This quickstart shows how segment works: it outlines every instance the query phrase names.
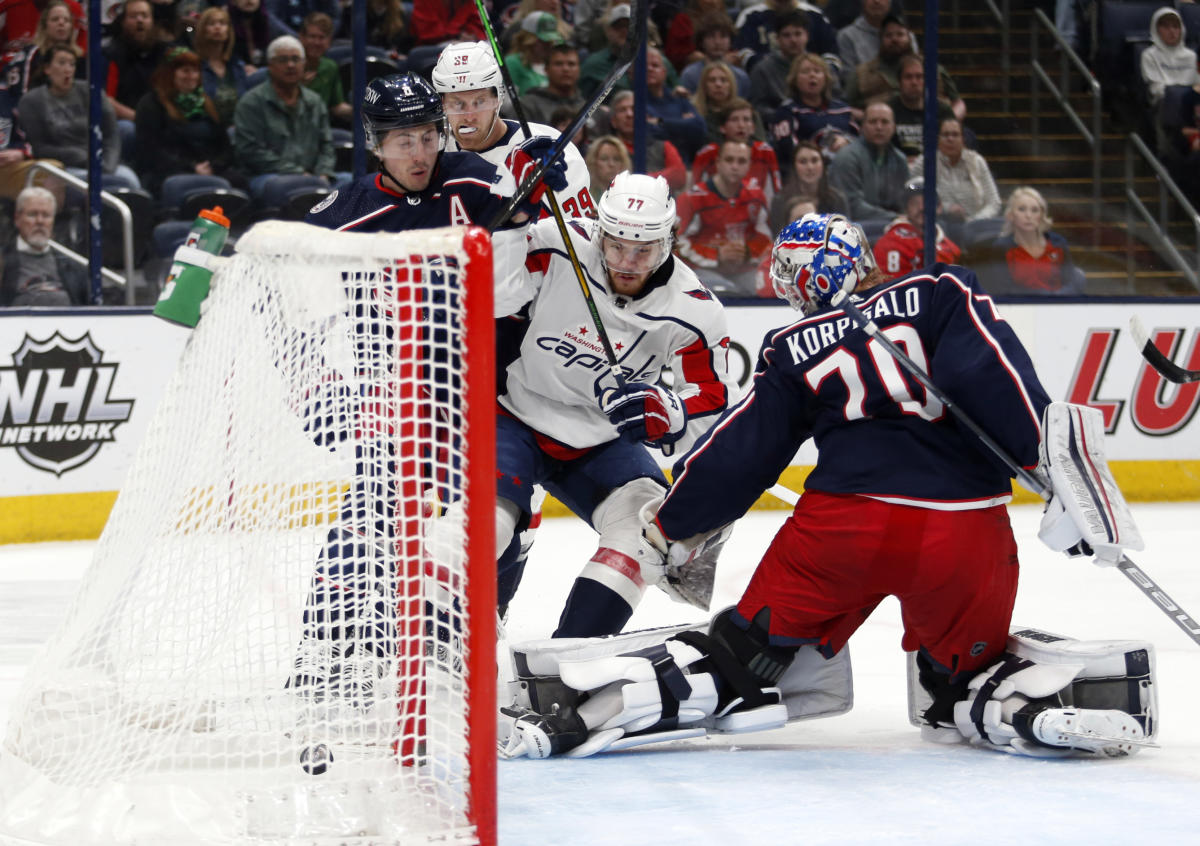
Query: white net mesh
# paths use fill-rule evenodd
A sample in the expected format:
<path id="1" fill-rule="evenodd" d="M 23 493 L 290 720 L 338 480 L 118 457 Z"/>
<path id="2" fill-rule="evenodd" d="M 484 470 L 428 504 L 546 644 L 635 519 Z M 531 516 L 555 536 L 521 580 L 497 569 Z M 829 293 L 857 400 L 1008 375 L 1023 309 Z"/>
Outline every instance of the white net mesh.
<path id="1" fill-rule="evenodd" d="M 0 751 L 0 834 L 46 843 L 475 843 L 467 750 L 467 540 L 472 535 L 464 486 L 468 442 L 491 434 L 469 430 L 464 394 L 469 348 L 478 373 L 492 366 L 490 351 L 471 347 L 461 328 L 468 260 L 461 229 L 380 236 L 336 233 L 297 224 L 268 223 L 252 229 L 214 279 L 213 290 L 123 488 L 65 624 L 31 668 Z M 480 618 L 494 626 L 491 607 Z"/>

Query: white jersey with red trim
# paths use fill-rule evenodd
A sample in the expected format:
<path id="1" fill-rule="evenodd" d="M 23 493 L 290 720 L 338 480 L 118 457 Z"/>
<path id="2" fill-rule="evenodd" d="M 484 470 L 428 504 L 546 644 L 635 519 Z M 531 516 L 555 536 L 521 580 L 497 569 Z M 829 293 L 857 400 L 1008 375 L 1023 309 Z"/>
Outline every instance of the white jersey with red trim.
<path id="1" fill-rule="evenodd" d="M 627 381 L 656 383 L 667 368 L 672 374 L 671 388 L 681 397 L 688 412 L 688 433 L 680 449 L 684 449 L 728 407 L 737 389 L 727 370 L 728 332 L 723 307 L 683 263 L 671 258 L 650 277 L 639 296 L 627 297 L 612 294 L 597 245 L 598 229 L 592 221 L 570 221 L 567 228 L 608 337 Z M 586 448 L 613 440 L 618 432 L 599 408 L 598 397 L 604 389 L 615 386 L 613 375 L 555 221 L 543 220 L 530 227 L 526 270 L 529 289 L 536 292 L 529 306 L 529 326 L 520 347 L 520 354 L 507 370 L 507 392 L 499 398 L 502 406 L 531 428 L 572 448 Z"/>
<path id="2" fill-rule="evenodd" d="M 583 157 L 574 143 L 568 143 L 562 156 L 566 166 L 567 188 L 555 193 L 561 209 L 565 217 L 595 217 L 595 209 L 590 190 L 590 175 Z M 503 137 L 490 148 L 477 152 L 480 156 L 499 167 L 504 167 L 511 151 L 528 138 L 516 121 L 504 120 L 506 131 Z M 530 137 L 547 137 L 557 140 L 561 133 L 552 127 L 537 123 L 529 123 Z M 460 150 L 452 133 L 448 133 L 446 150 Z M 542 200 L 546 208 L 543 216 L 549 214 L 549 198 Z"/>

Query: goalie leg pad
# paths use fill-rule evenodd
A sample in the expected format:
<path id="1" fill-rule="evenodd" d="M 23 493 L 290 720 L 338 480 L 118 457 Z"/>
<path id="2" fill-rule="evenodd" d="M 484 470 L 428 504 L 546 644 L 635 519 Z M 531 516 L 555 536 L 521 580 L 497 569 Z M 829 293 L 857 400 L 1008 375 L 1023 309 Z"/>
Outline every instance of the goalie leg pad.
<path id="1" fill-rule="evenodd" d="M 852 706 L 852 685 L 848 649 L 828 661 L 812 647 L 780 647 L 769 644 L 763 619 L 747 630 L 735 624 L 731 608 L 714 620 L 707 633 L 697 627 L 677 626 L 601 638 L 539 641 L 515 645 L 513 655 L 518 677 L 518 707 L 523 715 L 546 714 L 561 720 L 564 715 L 577 714 L 589 729 L 586 741 L 566 753 L 576 757 L 648 743 L 703 735 L 705 731 L 742 732 L 781 727 L 789 721 L 843 713 Z M 549 747 L 539 738 L 528 753 L 518 740 L 510 744 L 511 754 L 533 754 Z M 727 680 L 711 655 L 721 653 L 720 666 L 732 667 L 738 683 Z M 563 734 L 569 730 L 551 721 L 548 728 Z M 739 655 L 752 667 L 735 668 Z M 565 749 L 560 740 L 556 753 Z"/>
<path id="2" fill-rule="evenodd" d="M 1077 641 L 1031 628 L 1011 633 L 1003 659 L 971 680 L 967 698 L 955 705 L 954 720 L 960 732 L 974 744 L 1015 753 L 1038 756 L 1057 756 L 1073 754 L 1117 756 L 1131 754 L 1143 745 L 1151 745 L 1157 730 L 1153 646 L 1141 641 Z"/>

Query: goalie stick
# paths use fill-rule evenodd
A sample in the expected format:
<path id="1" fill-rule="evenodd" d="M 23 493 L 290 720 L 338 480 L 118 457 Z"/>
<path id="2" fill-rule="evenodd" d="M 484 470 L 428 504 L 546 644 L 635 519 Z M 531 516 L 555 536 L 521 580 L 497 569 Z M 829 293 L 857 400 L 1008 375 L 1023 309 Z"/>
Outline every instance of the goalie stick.
<path id="1" fill-rule="evenodd" d="M 546 195 L 549 199 L 551 210 L 581 291 L 606 356 L 611 373 L 619 386 L 626 384 L 609 336 L 605 329 L 562 214 L 555 192 L 547 186 Z M 474 0 L 510 100 L 513 104 L 520 127 L 527 139 L 532 137 L 526 115 L 500 48 L 496 40 L 493 28 L 483 0 Z M 553 161 L 565 148 L 565 143 L 556 143 L 551 153 L 521 188 L 525 189 L 534 186 L 545 165 Z M 602 97 L 596 97 L 583 112 L 588 115 Z M 575 134 L 564 132 L 557 141 L 569 140 Z"/>
<path id="2" fill-rule="evenodd" d="M 1049 500 L 1051 493 L 1048 487 L 1018 463 L 968 415 L 958 407 L 902 349 L 879 331 L 879 327 L 852 302 L 844 288 L 832 299 L 832 305 L 839 308 L 869 336 L 883 345 L 890 355 L 950 411 L 958 421 L 979 438 L 1014 474 L 1021 483 L 1044 500 Z M 1172 619 L 1196 644 L 1200 646 L 1200 624 L 1164 592 L 1161 587 L 1123 553 L 1116 567 Z"/>
<path id="3" fill-rule="evenodd" d="M 534 169 L 526 180 L 518 187 L 514 196 L 487 226 L 488 231 L 493 231 L 512 215 L 541 178 L 547 166 L 561 155 L 566 146 L 579 131 L 609 93 L 619 78 L 625 74 L 634 57 L 645 42 L 647 29 L 646 19 L 647 13 L 644 0 L 635 0 L 631 18 L 635 22 L 633 38 L 627 44 L 624 54 L 568 127 L 564 129 L 547 156 Z M 506 86 L 510 85 L 507 72 L 493 38 L 492 45 L 506 82 Z M 490 38 L 491 28 L 481 6 L 480 11 Z M 514 106 L 518 108 L 517 101 L 513 96 Z M 478 6 L 483 0 L 476 0 Z"/>
<path id="4" fill-rule="evenodd" d="M 1130 317 L 1129 326 L 1135 342 L 1145 360 L 1159 373 L 1168 380 L 1174 383 L 1180 384 L 1200 381 L 1200 370 L 1192 370 L 1184 368 L 1174 363 L 1161 351 L 1154 344 L 1139 317 L 1135 315 Z"/>

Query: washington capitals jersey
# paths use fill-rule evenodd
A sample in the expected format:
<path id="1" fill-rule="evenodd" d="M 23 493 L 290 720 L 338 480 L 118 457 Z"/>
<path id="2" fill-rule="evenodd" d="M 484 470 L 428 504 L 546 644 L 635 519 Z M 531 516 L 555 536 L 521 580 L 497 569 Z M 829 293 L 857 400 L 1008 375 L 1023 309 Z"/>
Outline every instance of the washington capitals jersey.
<path id="1" fill-rule="evenodd" d="M 566 166 L 567 188 L 555 193 L 562 211 L 566 217 L 595 217 L 595 209 L 590 190 L 590 176 L 584 159 L 573 143 L 568 143 L 564 149 L 562 159 Z M 504 120 L 507 132 L 494 146 L 477 153 L 499 167 L 507 167 L 507 158 L 511 151 L 528 138 L 516 121 Z M 561 133 L 552 127 L 537 123 L 529 123 L 530 137 L 547 137 L 557 140 Z M 457 143 L 452 133 L 448 133 L 446 150 L 458 150 Z M 543 216 L 549 214 L 549 197 L 542 201 L 546 206 Z"/>
<path id="2" fill-rule="evenodd" d="M 727 406 L 735 387 L 727 368 L 728 335 L 723 307 L 686 266 L 670 257 L 650 278 L 637 297 L 615 296 L 610 290 L 591 222 L 571 221 L 568 230 L 611 344 L 627 381 L 657 383 L 664 369 L 672 370 L 672 388 L 683 401 L 688 414 L 688 443 L 704 430 Z M 531 226 L 526 272 L 535 295 L 529 306 L 529 325 L 521 344 L 520 355 L 507 370 L 507 392 L 499 399 L 503 407 L 533 429 L 573 448 L 589 448 L 617 438 L 616 428 L 600 410 L 598 398 L 603 390 L 616 384 L 555 222 L 546 219 Z"/>
<path id="3" fill-rule="evenodd" d="M 744 181 L 736 196 L 728 197 L 721 195 L 711 178 L 695 185 L 679 197 L 677 206 L 679 239 L 677 247 L 680 256 L 697 267 L 714 268 L 718 266 L 719 246 L 723 241 L 743 244 L 746 249 L 745 263 L 749 266 L 757 262 L 770 251 L 773 239 L 767 223 L 768 201 L 761 190 Z"/>
<path id="4" fill-rule="evenodd" d="M 932 395 L 893 359 L 882 344 L 866 335 L 839 309 L 826 309 L 767 335 L 749 392 L 713 426 L 675 467 L 675 482 L 657 518 L 667 536 L 676 540 L 713 529 L 741 516 L 767 487 L 774 484 L 801 444 L 812 436 L 818 448 L 817 464 L 804 487 L 833 494 L 858 494 L 896 503 L 943 510 L 984 508 L 1005 502 L 1011 497 L 1010 471 Z M 1049 400 L 1022 345 L 968 268 L 940 264 L 856 295 L 859 308 L 927 373 L 935 384 L 1020 464 L 1030 469 L 1037 464 L 1041 414 Z"/>
<path id="5" fill-rule="evenodd" d="M 486 226 L 504 207 L 515 192 L 515 179 L 503 165 L 497 166 L 472 153 L 443 152 L 427 189 L 421 192 L 405 193 L 385 186 L 379 173 L 365 175 L 346 188 L 333 192 L 308 213 L 306 222 L 332 229 L 362 232 L 391 232 L 471 224 Z"/>
<path id="6" fill-rule="evenodd" d="M 747 186 L 761 190 L 769 206 L 775 196 L 781 189 L 781 178 L 775 151 L 769 144 L 751 139 L 747 142 L 751 148 L 751 165 L 744 182 Z M 710 143 L 700 149 L 693 160 L 691 173 L 693 184 L 701 184 L 716 173 L 716 164 L 721 144 Z"/>

